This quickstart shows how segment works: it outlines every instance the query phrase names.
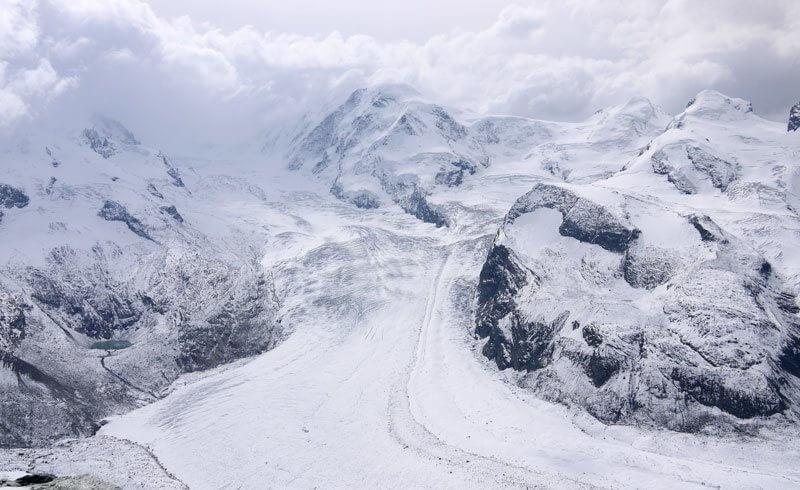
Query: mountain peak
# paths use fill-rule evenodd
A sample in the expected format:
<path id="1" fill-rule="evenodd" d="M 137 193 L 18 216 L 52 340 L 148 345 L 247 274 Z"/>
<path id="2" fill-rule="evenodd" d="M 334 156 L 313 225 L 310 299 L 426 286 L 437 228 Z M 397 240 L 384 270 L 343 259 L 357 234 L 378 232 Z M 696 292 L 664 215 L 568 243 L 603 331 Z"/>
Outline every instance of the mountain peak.
<path id="1" fill-rule="evenodd" d="M 138 145 L 141 143 L 130 130 L 117 120 L 108 117 L 101 114 L 95 114 L 91 121 L 95 129 L 104 136 L 110 139 L 116 140 L 120 143 L 128 145 Z"/>
<path id="2" fill-rule="evenodd" d="M 353 108 L 363 105 L 370 105 L 377 108 L 385 107 L 392 103 L 408 101 L 412 99 L 419 98 L 421 95 L 418 91 L 409 85 L 405 84 L 387 83 L 382 83 L 357 89 L 351 93 L 343 107 L 348 108 Z"/>
<path id="3" fill-rule="evenodd" d="M 109 158 L 118 152 L 118 145 L 129 146 L 135 146 L 140 144 L 132 132 L 119 122 L 102 115 L 96 114 L 92 119 L 92 127 L 84 129 L 81 134 L 83 141 L 94 151 L 106 159 Z"/>
<path id="4" fill-rule="evenodd" d="M 714 120 L 732 120 L 743 119 L 748 114 L 753 112 L 752 102 L 742 99 L 729 97 L 715 90 L 703 90 L 697 96 L 690 100 L 684 113 L 705 119 Z"/>

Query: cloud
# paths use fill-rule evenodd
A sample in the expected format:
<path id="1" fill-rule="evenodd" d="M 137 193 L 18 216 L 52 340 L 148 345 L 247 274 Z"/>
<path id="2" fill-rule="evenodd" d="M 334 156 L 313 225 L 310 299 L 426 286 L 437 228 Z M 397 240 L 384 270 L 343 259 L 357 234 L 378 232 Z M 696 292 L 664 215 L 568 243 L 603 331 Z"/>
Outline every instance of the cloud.
<path id="1" fill-rule="evenodd" d="M 9 64 L 5 62 L 0 63 L 0 127 L 8 125 L 18 118 L 31 114 L 31 104 L 49 101 L 77 85 L 77 77 L 59 77 L 48 60 L 40 59 L 37 66 L 29 68 L 21 68 L 8 72 Z"/>
<path id="2" fill-rule="evenodd" d="M 482 30 L 445 30 L 423 42 L 381 41 L 366 35 L 345 36 L 335 31 L 322 36 L 259 31 L 249 25 L 229 32 L 187 17 L 161 18 L 141 0 L 0 0 L 0 125 L 45 114 L 77 114 L 84 110 L 110 113 L 156 138 L 183 132 L 188 139 L 199 134 L 218 138 L 258 128 L 285 125 L 302 111 L 316 107 L 359 86 L 379 82 L 406 82 L 438 102 L 483 112 L 496 112 L 575 121 L 601 107 L 643 94 L 675 113 L 695 93 L 710 86 L 753 101 L 760 113 L 779 118 L 798 96 L 795 82 L 800 78 L 800 4 L 792 0 L 775 0 L 757 5 L 740 0 L 644 0 L 633 3 L 621 0 L 546 0 L 509 6 Z"/>

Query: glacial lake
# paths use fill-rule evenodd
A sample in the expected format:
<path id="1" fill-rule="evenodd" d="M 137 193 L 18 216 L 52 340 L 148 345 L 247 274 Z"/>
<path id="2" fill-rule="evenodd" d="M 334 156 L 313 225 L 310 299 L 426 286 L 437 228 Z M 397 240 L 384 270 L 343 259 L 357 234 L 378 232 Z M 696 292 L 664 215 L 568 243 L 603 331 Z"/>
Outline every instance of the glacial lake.
<path id="1" fill-rule="evenodd" d="M 131 342 L 124 340 L 107 340 L 95 342 L 91 345 L 90 349 L 111 350 L 117 350 L 126 348 L 132 346 Z"/>

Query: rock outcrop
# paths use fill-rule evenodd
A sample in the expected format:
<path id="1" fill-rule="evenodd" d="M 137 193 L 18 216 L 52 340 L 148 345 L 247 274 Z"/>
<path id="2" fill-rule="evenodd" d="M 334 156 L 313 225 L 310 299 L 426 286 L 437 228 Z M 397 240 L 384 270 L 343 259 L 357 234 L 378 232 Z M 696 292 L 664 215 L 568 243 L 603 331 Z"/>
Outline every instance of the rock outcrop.
<path id="1" fill-rule="evenodd" d="M 603 204 L 569 189 L 540 183 L 513 204 L 481 270 L 477 293 L 476 334 L 485 340 L 482 352 L 502 369 L 521 371 L 520 383 L 547 399 L 579 405 L 604 422 L 645 424 L 692 432 L 710 426 L 731 427 L 774 416 L 792 416 L 800 410 L 800 396 L 793 387 L 798 382 L 796 364 L 800 328 L 796 300 L 784 278 L 765 258 L 705 215 L 681 215 L 650 204 L 593 191 L 592 196 L 603 196 Z M 673 231 L 665 235 L 654 231 L 649 222 L 640 228 L 634 216 L 651 216 Z"/>
<path id="2" fill-rule="evenodd" d="M 790 111 L 787 129 L 789 131 L 796 131 L 800 126 L 800 102 L 799 102 L 793 106 Z"/>
<path id="3" fill-rule="evenodd" d="M 124 223 L 130 231 L 143 238 L 150 240 L 152 239 L 139 219 L 131 215 L 125 207 L 116 201 L 107 200 L 97 215 L 108 221 L 118 221 Z"/>

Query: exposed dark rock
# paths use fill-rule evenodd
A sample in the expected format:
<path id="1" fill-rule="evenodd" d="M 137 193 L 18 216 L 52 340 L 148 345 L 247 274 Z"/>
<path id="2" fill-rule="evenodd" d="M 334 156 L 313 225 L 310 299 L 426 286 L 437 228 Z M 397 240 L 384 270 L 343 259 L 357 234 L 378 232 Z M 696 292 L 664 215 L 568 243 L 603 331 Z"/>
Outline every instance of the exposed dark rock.
<path id="1" fill-rule="evenodd" d="M 668 281 L 675 272 L 677 261 L 669 251 L 637 244 L 627 249 L 623 260 L 623 272 L 626 282 L 633 287 L 643 288 L 650 290 Z"/>
<path id="2" fill-rule="evenodd" d="M 548 363 L 553 347 L 554 333 L 561 329 L 569 316 L 569 312 L 564 312 L 549 322 L 542 320 L 529 321 L 517 312 L 514 298 L 521 289 L 529 285 L 535 286 L 539 281 L 530 271 L 520 265 L 519 260 L 503 245 L 495 245 L 490 252 L 480 274 L 480 280 L 478 288 L 478 304 L 476 333 L 479 337 L 488 339 L 483 349 L 483 354 L 494 361 L 500 369 L 509 369 L 533 371 L 542 367 Z M 510 332 L 512 338 L 507 337 L 506 331 Z"/>
<path id="3" fill-rule="evenodd" d="M 145 293 L 140 292 L 139 296 L 142 302 L 142 304 L 151 310 L 162 315 L 166 314 L 169 310 L 170 304 L 169 300 L 162 299 L 158 300 Z"/>
<path id="4" fill-rule="evenodd" d="M 380 207 L 380 200 L 376 194 L 367 190 L 361 190 L 353 192 L 345 192 L 339 183 L 334 183 L 330 190 L 332 194 L 342 201 L 350 202 L 357 207 L 363 209 L 374 209 Z"/>
<path id="5" fill-rule="evenodd" d="M 598 325 L 592 323 L 584 326 L 582 332 L 582 336 L 586 342 L 590 347 L 597 347 L 601 345 L 603 341 L 603 336 L 601 331 Z"/>
<path id="6" fill-rule="evenodd" d="M 725 191 L 731 183 L 735 181 L 737 177 L 737 166 L 730 162 L 721 159 L 713 155 L 698 147 L 690 147 L 686 147 L 687 156 L 697 170 L 707 175 L 711 180 L 713 185 L 723 191 Z"/>
<path id="7" fill-rule="evenodd" d="M 621 222 L 603 207 L 580 198 L 565 216 L 559 229 L 560 235 L 572 237 L 587 243 L 596 244 L 609 251 L 620 253 L 625 251 L 632 240 L 639 236 L 639 230 L 628 226 Z"/>
<path id="8" fill-rule="evenodd" d="M 507 223 L 513 223 L 515 219 L 523 214 L 529 213 L 539 208 L 557 209 L 564 217 L 558 231 L 561 235 L 571 237 L 583 242 L 599 245 L 603 248 L 610 251 L 620 253 L 624 252 L 635 238 L 639 236 L 640 231 L 622 221 L 605 208 L 586 199 L 579 197 L 569 190 L 557 186 L 546 184 L 536 184 L 532 190 L 517 200 L 505 218 Z"/>
<path id="9" fill-rule="evenodd" d="M 777 389 L 762 375 L 755 373 L 729 373 L 728 378 L 716 370 L 707 370 L 685 367 L 687 368 L 674 368 L 671 373 L 671 378 L 677 382 L 681 388 L 701 404 L 716 407 L 740 418 L 749 418 L 757 416 L 768 416 L 782 411 L 785 407 L 784 403 Z"/>
<path id="10" fill-rule="evenodd" d="M 695 194 L 697 191 L 696 187 L 680 168 L 676 168 L 670 164 L 667 155 L 661 150 L 657 150 L 651 157 L 651 165 L 655 173 L 661 175 L 666 175 L 668 182 L 672 183 L 679 191 L 685 194 Z"/>
<path id="11" fill-rule="evenodd" d="M 427 192 L 419 185 L 418 178 L 412 175 L 402 175 L 397 177 L 381 173 L 380 178 L 384 189 L 405 212 L 425 222 L 433 224 L 438 227 L 447 226 L 448 222 L 442 210 L 437 206 L 431 205 L 427 200 Z"/>
<path id="12" fill-rule="evenodd" d="M 91 149 L 104 158 L 107 159 L 114 155 L 117 151 L 115 145 L 106 136 L 102 136 L 95 128 L 88 128 L 83 131 L 82 136 Z"/>
<path id="13" fill-rule="evenodd" d="M 31 307 L 18 299 L 0 290 L 0 351 L 10 351 L 19 344 L 26 334 L 26 319 L 25 312 Z"/>
<path id="14" fill-rule="evenodd" d="M 510 367 L 519 371 L 532 371 L 546 366 L 550 361 L 553 349 L 554 336 L 566 320 L 566 316 L 562 314 L 550 322 L 540 321 L 525 321 L 522 317 L 512 313 L 511 318 L 511 328 L 512 338 L 503 347 L 509 351 L 510 362 L 506 364 L 504 359 L 495 356 L 499 369 Z M 486 342 L 488 346 L 492 342 Z"/>
<path id="15" fill-rule="evenodd" d="M 156 188 L 154 184 L 150 183 L 147 187 L 148 192 L 155 197 L 159 198 L 160 199 L 164 199 L 164 197 L 162 193 Z"/>
<path id="16" fill-rule="evenodd" d="M 0 206 L 7 208 L 23 208 L 29 204 L 29 197 L 21 190 L 9 185 L 0 183 Z"/>
<path id="17" fill-rule="evenodd" d="M 789 131 L 796 131 L 800 126 L 800 102 L 799 102 L 793 106 L 790 111 L 787 129 Z"/>
<path id="18" fill-rule="evenodd" d="M 161 159 L 163 163 L 167 168 L 167 173 L 172 179 L 172 183 L 174 186 L 183 188 L 185 185 L 181 178 L 180 171 L 174 167 L 168 157 L 164 153 L 159 153 L 157 156 Z"/>
<path id="19" fill-rule="evenodd" d="M 585 372 L 595 387 L 601 387 L 615 374 L 619 371 L 622 365 L 622 359 L 616 353 L 606 351 L 603 349 L 598 349 L 592 353 L 584 367 Z"/>
<path id="20" fill-rule="evenodd" d="M 785 291 L 778 293 L 775 299 L 777 304 L 780 309 L 789 314 L 796 314 L 800 313 L 800 306 L 798 306 L 797 299 L 796 295 Z"/>
<path id="21" fill-rule="evenodd" d="M 456 140 L 464 138 L 468 132 L 465 127 L 453 119 L 451 115 L 446 112 L 442 107 L 436 106 L 432 109 L 432 113 L 436 118 L 436 126 L 444 137 L 449 140 Z"/>
<path id="22" fill-rule="evenodd" d="M 378 197 L 373 193 L 369 191 L 363 190 L 354 193 L 350 199 L 350 200 L 356 207 L 364 209 L 374 209 L 380 207 L 380 201 Z"/>
<path id="23" fill-rule="evenodd" d="M 55 177 L 51 177 L 48 182 L 47 186 L 45 188 L 45 192 L 47 195 L 51 195 L 56 184 L 57 180 Z"/>
<path id="24" fill-rule="evenodd" d="M 490 251 L 480 273 L 478 288 L 478 304 L 476 333 L 482 338 L 489 336 L 497 327 L 500 320 L 506 316 L 516 307 L 514 297 L 522 288 L 536 279 L 529 270 L 524 267 L 509 249 L 502 245 L 494 245 Z"/>
<path id="25" fill-rule="evenodd" d="M 176 221 L 180 223 L 184 223 L 184 219 L 180 213 L 179 213 L 174 205 L 167 206 L 162 206 L 158 209 L 170 216 Z"/>
<path id="26" fill-rule="evenodd" d="M 212 368 L 239 358 L 256 355 L 272 348 L 278 339 L 277 332 L 279 326 L 271 319 L 270 310 L 273 307 L 271 293 L 264 278 L 260 277 L 245 286 L 248 294 L 232 298 L 223 305 L 221 309 L 200 323 L 192 322 L 185 318 L 181 319 L 178 345 L 180 353 L 177 358 L 177 363 L 183 371 L 188 372 Z"/>
<path id="27" fill-rule="evenodd" d="M 440 210 L 436 207 L 431 205 L 427 200 L 425 195 L 422 190 L 417 190 L 410 195 L 399 202 L 400 206 L 407 212 L 412 215 L 425 222 L 433 224 L 438 227 L 448 226 L 447 220 Z"/>
<path id="28" fill-rule="evenodd" d="M 20 486 L 25 486 L 37 484 L 47 483 L 52 481 L 55 479 L 55 475 L 44 474 L 30 474 L 16 479 L 14 483 Z"/>
<path id="29" fill-rule="evenodd" d="M 718 226 L 707 216 L 693 215 L 688 216 L 689 221 L 699 233 L 703 241 L 714 241 L 725 242 L 726 240 Z"/>
<path id="30" fill-rule="evenodd" d="M 97 277 L 75 278 L 74 282 L 67 284 L 51 279 L 46 272 L 31 268 L 28 275 L 28 282 L 32 290 L 31 297 L 40 302 L 42 307 L 51 311 L 56 310 L 67 317 L 75 330 L 90 337 L 110 339 L 116 331 L 127 329 L 139 320 L 141 312 L 125 288 L 111 282 L 107 278 Z M 92 284 L 92 281 L 98 279 L 99 284 Z"/>
<path id="31" fill-rule="evenodd" d="M 108 221 L 119 221 L 126 224 L 130 231 L 141 237 L 152 241 L 153 240 L 147 232 L 143 224 L 135 217 L 131 215 L 123 205 L 115 201 L 106 200 L 103 207 L 98 213 L 99 216 Z"/>
<path id="32" fill-rule="evenodd" d="M 540 183 L 535 185 L 533 189 L 515 201 L 505 218 L 508 223 L 513 223 L 515 219 L 524 214 L 529 213 L 539 208 L 557 209 L 564 216 L 576 204 L 579 198 L 573 192 L 558 186 Z"/>
<path id="33" fill-rule="evenodd" d="M 462 184 L 464 175 L 464 171 L 460 169 L 455 169 L 451 170 L 441 169 L 435 176 L 435 183 L 438 185 L 445 185 L 449 187 L 456 187 Z"/>

